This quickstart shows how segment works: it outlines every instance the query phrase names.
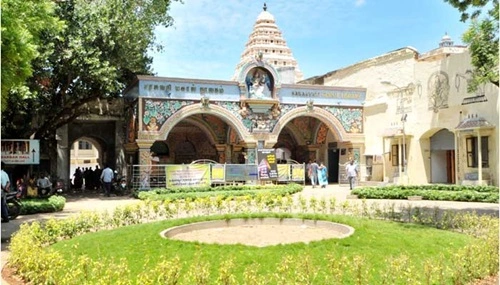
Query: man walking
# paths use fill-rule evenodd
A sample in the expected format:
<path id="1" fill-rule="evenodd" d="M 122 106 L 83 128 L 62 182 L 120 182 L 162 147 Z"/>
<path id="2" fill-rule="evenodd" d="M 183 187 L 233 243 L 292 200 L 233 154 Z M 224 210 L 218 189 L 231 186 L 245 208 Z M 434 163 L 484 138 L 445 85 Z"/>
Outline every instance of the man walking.
<path id="1" fill-rule="evenodd" d="M 113 170 L 106 164 L 104 169 L 102 171 L 100 176 L 100 180 L 102 181 L 104 188 L 106 197 L 110 197 L 110 194 L 112 183 L 114 176 Z"/>
<path id="2" fill-rule="evenodd" d="M 312 187 L 313 188 L 315 188 L 318 183 L 318 170 L 319 166 L 316 161 L 315 159 L 311 164 L 310 167 L 310 176 Z"/>
<path id="3" fill-rule="evenodd" d="M 358 166 L 354 164 L 354 160 L 351 160 L 349 164 L 346 165 L 346 171 L 348 179 L 350 186 L 350 190 L 352 190 L 358 173 L 357 167 Z"/>

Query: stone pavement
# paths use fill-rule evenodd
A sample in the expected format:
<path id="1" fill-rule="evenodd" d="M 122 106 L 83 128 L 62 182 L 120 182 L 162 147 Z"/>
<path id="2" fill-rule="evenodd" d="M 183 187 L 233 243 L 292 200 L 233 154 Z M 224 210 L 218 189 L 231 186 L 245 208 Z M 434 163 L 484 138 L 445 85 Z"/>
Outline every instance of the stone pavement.
<path id="1" fill-rule="evenodd" d="M 3 269 L 9 254 L 8 245 L 11 235 L 17 231 L 22 223 L 47 220 L 51 218 L 63 218 L 80 213 L 82 211 L 111 211 L 119 206 L 137 203 L 139 200 L 128 197 L 106 197 L 93 194 L 85 196 L 73 196 L 68 198 L 63 211 L 55 213 L 50 213 L 20 216 L 16 219 L 9 222 L 1 224 L 1 258 L 0 265 Z M 366 200 L 368 204 L 373 203 L 377 203 L 380 205 L 391 204 L 404 206 L 410 204 L 414 207 L 424 207 L 432 209 L 438 207 L 443 210 L 472 211 L 482 214 L 490 214 L 498 217 L 499 209 L 499 204 L 489 203 L 456 202 L 442 201 L 431 201 L 419 200 L 415 201 L 403 200 Z M 327 188 L 313 188 L 307 185 L 301 193 L 295 194 L 295 197 L 301 196 L 305 198 L 315 197 L 318 199 L 324 198 L 329 199 L 333 197 L 340 203 L 350 198 L 350 189 L 346 186 L 332 185 L 328 185 Z M 361 203 L 361 200 L 351 199 L 350 202 L 355 203 Z M 8 284 L 5 280 L 0 279 L 2 285 Z"/>

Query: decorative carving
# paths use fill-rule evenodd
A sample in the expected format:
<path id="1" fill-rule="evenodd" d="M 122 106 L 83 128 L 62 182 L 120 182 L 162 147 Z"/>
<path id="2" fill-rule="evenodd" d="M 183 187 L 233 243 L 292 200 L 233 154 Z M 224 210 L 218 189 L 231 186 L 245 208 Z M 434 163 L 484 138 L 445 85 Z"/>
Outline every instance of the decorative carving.
<path id="1" fill-rule="evenodd" d="M 250 113 L 250 112 L 247 107 L 247 104 L 243 102 L 241 104 L 241 109 L 239 110 L 239 114 L 240 114 L 242 118 L 246 118 Z"/>
<path id="2" fill-rule="evenodd" d="M 309 99 L 306 103 L 307 111 L 309 111 L 309 112 L 313 110 L 314 106 L 314 101 L 311 99 Z"/>
<path id="3" fill-rule="evenodd" d="M 455 78 L 455 87 L 458 93 L 460 90 L 461 80 L 464 79 L 466 83 L 466 89 L 472 78 L 472 72 L 469 68 L 468 70 L 466 70 L 464 74 L 458 73 L 456 73 Z"/>
<path id="4" fill-rule="evenodd" d="M 437 72 L 430 76 L 428 84 L 428 89 L 429 99 L 428 104 L 429 110 L 436 112 L 440 109 L 448 108 L 448 99 L 450 88 L 448 76 L 445 72 L 439 71 L 441 72 Z"/>
<path id="5" fill-rule="evenodd" d="M 271 116 L 272 114 L 273 119 L 275 119 L 279 117 L 281 113 L 281 108 L 279 104 L 275 104 L 277 105 L 274 105 L 271 111 Z"/>
<path id="6" fill-rule="evenodd" d="M 202 96 L 200 100 L 201 106 L 201 107 L 206 109 L 209 108 L 209 103 L 210 101 L 209 97 L 205 96 Z"/>
<path id="7" fill-rule="evenodd" d="M 167 100 L 155 99 L 144 99 L 144 109 L 143 116 L 142 120 L 144 124 L 143 131 L 158 131 L 162 126 L 164 122 L 178 110 L 184 106 L 189 105 L 195 102 L 191 101 Z"/>
<path id="8" fill-rule="evenodd" d="M 350 108 L 328 107 L 323 108 L 334 115 L 340 122 L 344 128 L 347 133 L 363 133 L 362 114 L 362 108 Z"/>
<path id="9" fill-rule="evenodd" d="M 323 123 L 322 122 L 316 136 L 316 143 L 318 144 L 322 144 L 326 143 L 326 140 L 328 131 L 328 127 Z"/>

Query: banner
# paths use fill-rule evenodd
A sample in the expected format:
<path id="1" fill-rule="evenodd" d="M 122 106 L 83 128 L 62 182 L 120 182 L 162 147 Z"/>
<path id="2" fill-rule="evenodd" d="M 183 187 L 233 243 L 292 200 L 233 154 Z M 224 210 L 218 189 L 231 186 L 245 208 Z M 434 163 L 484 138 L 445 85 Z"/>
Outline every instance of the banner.
<path id="1" fill-rule="evenodd" d="M 193 187 L 210 186 L 210 165 L 206 164 L 191 164 L 187 165 L 166 165 L 166 187 Z"/>
<path id="2" fill-rule="evenodd" d="M 225 174 L 225 181 L 229 182 L 236 181 L 253 181 L 257 180 L 257 166 L 252 164 L 251 165 L 247 164 L 228 164 L 226 165 Z"/>
<path id="3" fill-rule="evenodd" d="M 40 158 L 39 144 L 39 140 L 1 140 L 1 161 L 7 164 L 39 164 Z"/>
<path id="4" fill-rule="evenodd" d="M 258 176 L 259 180 L 276 180 L 278 177 L 275 149 L 257 149 L 258 171 Z"/>
<path id="5" fill-rule="evenodd" d="M 292 164 L 291 167 L 291 181 L 305 181 L 305 165 L 303 164 Z"/>
<path id="6" fill-rule="evenodd" d="M 288 164 L 279 164 L 277 165 L 278 173 L 278 180 L 281 181 L 285 181 L 289 180 L 289 169 L 290 165 Z"/>
<path id="7" fill-rule="evenodd" d="M 224 177 L 225 175 L 225 170 L 224 172 L 225 165 L 223 164 L 211 164 L 211 178 L 212 182 L 223 182 L 225 181 Z"/>

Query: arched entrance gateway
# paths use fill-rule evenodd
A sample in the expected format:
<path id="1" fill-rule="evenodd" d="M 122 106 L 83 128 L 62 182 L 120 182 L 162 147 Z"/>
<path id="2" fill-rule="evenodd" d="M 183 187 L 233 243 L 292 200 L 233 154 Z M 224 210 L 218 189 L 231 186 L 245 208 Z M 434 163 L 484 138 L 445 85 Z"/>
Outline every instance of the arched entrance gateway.
<path id="1" fill-rule="evenodd" d="M 330 182 L 338 182 L 339 164 L 344 163 L 350 158 L 358 158 L 364 145 L 362 111 L 366 90 L 362 88 L 344 88 L 321 86 L 290 84 L 283 84 L 278 71 L 265 60 L 265 55 L 259 54 L 242 66 L 237 81 L 219 81 L 139 76 L 137 81 L 125 94 L 124 99 L 136 105 L 129 117 L 127 141 L 128 160 L 140 165 L 150 165 L 153 156 L 155 163 L 166 164 L 184 164 L 201 159 L 213 160 L 220 163 L 237 164 L 256 164 L 257 149 L 279 149 L 277 159 L 283 162 L 291 160 L 306 164 L 309 160 L 323 161 L 330 169 Z M 158 142 L 162 142 L 169 151 L 165 154 L 158 154 L 153 149 L 158 148 Z"/>
<path id="2" fill-rule="evenodd" d="M 185 164 L 200 159 L 230 164 L 258 164 L 258 149 L 278 149 L 276 160 L 282 163 L 292 161 L 306 164 L 310 160 L 322 161 L 328 166 L 330 182 L 338 182 L 339 173 L 344 169 L 338 166 L 353 157 L 362 163 L 360 154 L 364 150 L 363 121 L 363 105 L 366 95 L 366 88 L 346 88 L 295 84 L 303 78 L 298 65 L 275 23 L 274 18 L 264 7 L 256 22 L 232 81 L 207 80 L 145 76 L 138 76 L 137 81 L 123 93 L 126 104 L 134 107 L 129 109 L 127 129 L 126 160 L 130 164 L 142 165 L 140 177 L 148 177 L 152 164 Z M 169 149 L 168 154 L 159 154 L 155 149 L 160 141 Z"/>

